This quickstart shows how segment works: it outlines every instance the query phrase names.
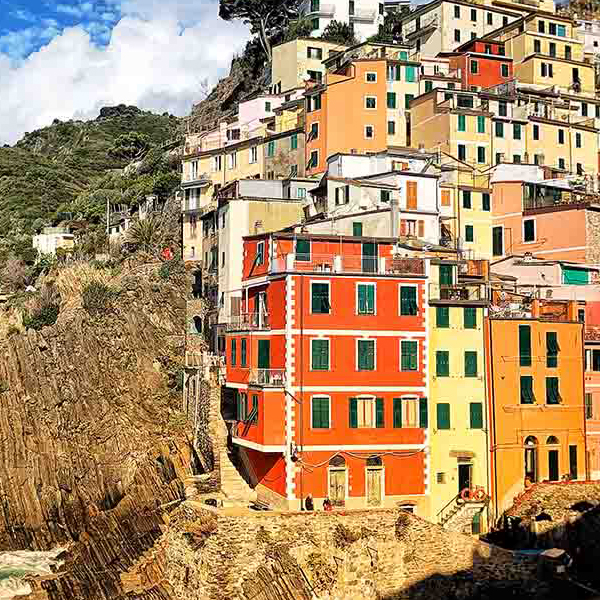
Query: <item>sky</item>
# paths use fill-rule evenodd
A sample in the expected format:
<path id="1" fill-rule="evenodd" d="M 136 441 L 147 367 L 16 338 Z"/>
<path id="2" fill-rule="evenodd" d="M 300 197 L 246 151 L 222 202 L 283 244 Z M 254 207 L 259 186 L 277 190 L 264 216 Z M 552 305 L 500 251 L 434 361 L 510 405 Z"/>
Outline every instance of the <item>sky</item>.
<path id="1" fill-rule="evenodd" d="M 0 0 L 0 144 L 13 144 L 26 132 L 51 124 L 55 117 L 62 120 L 96 118 L 101 107 L 123 103 L 160 113 L 167 112 L 180 116 L 189 114 L 192 104 L 200 100 L 203 80 L 207 78 L 212 85 L 227 73 L 232 56 L 242 50 L 249 36 L 247 27 L 238 22 L 225 22 L 218 18 L 218 0 L 58 0 Z"/>

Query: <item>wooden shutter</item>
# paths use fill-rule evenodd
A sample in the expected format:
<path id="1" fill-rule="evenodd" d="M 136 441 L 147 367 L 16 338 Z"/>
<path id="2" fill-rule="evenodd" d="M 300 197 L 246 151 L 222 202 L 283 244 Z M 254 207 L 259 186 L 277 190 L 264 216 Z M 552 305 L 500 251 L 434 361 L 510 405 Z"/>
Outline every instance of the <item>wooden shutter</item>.
<path id="1" fill-rule="evenodd" d="M 425 397 L 419 399 L 419 424 L 420 428 L 428 428 L 428 399 Z"/>
<path id="2" fill-rule="evenodd" d="M 473 351 L 465 351 L 464 357 L 465 359 L 465 377 L 477 377 L 477 352 Z"/>
<path id="3" fill-rule="evenodd" d="M 476 329 L 477 325 L 477 317 L 476 308 L 472 307 L 464 307 L 464 328 L 469 329 Z"/>
<path id="4" fill-rule="evenodd" d="M 451 190 L 442 190 L 441 193 L 441 205 L 444 206 L 451 206 L 450 191 Z"/>
<path id="5" fill-rule="evenodd" d="M 296 261 L 310 261 L 310 252 L 311 248 L 309 240 L 299 240 L 301 239 L 297 240 L 296 239 L 295 256 Z"/>
<path id="6" fill-rule="evenodd" d="M 384 398 L 376 398 L 376 428 L 384 428 Z"/>
<path id="7" fill-rule="evenodd" d="M 436 328 L 449 328 L 449 307 L 445 306 L 437 306 L 436 309 Z"/>
<path id="8" fill-rule="evenodd" d="M 413 181 L 407 181 L 407 210 L 417 210 L 417 183 Z"/>
<path id="9" fill-rule="evenodd" d="M 448 351 L 436 351 L 436 376 L 449 376 L 449 355 Z"/>
<path id="10" fill-rule="evenodd" d="M 577 479 L 578 472 L 577 465 L 577 445 L 569 445 L 569 462 L 571 479 Z"/>
<path id="11" fill-rule="evenodd" d="M 237 345 L 237 343 L 236 339 L 232 339 L 231 342 L 231 365 L 234 366 L 236 365 Z"/>
<path id="12" fill-rule="evenodd" d="M 557 332 L 547 332 L 546 335 L 547 357 L 547 368 L 557 368 L 558 353 Z"/>
<path id="13" fill-rule="evenodd" d="M 437 428 L 440 430 L 446 430 L 450 429 L 450 404 L 446 403 L 437 403 Z"/>
<path id="14" fill-rule="evenodd" d="M 531 352 L 531 330 L 529 325 L 519 325 L 519 346 L 520 366 L 531 366 L 532 361 Z"/>
<path id="15" fill-rule="evenodd" d="M 418 220 L 418 237 L 423 238 L 424 236 L 424 221 L 422 220 Z"/>
<path id="16" fill-rule="evenodd" d="M 393 428 L 402 428 L 402 398 L 393 398 Z"/>
<path id="17" fill-rule="evenodd" d="M 470 425 L 471 429 L 479 429 L 483 428 L 483 416 L 482 403 L 470 403 Z"/>
<path id="18" fill-rule="evenodd" d="M 354 397 L 349 399 L 349 428 L 358 428 L 358 413 L 357 398 Z"/>
<path id="19" fill-rule="evenodd" d="M 532 386 L 532 376 L 521 376 L 520 381 L 521 403 L 524 404 L 530 404 L 534 403 L 534 398 Z"/>

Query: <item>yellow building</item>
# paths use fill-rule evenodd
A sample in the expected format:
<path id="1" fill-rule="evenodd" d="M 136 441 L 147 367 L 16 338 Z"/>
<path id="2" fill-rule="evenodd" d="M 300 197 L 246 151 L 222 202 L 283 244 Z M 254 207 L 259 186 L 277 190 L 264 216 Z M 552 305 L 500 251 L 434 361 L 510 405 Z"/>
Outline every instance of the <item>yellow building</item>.
<path id="1" fill-rule="evenodd" d="M 430 281 L 440 281 L 429 285 L 429 389 L 431 413 L 430 423 L 431 515 L 433 520 L 450 529 L 467 533 L 485 531 L 487 520 L 485 495 L 489 492 L 484 343 L 484 320 L 487 310 L 487 289 L 488 261 L 469 261 L 431 260 Z"/>

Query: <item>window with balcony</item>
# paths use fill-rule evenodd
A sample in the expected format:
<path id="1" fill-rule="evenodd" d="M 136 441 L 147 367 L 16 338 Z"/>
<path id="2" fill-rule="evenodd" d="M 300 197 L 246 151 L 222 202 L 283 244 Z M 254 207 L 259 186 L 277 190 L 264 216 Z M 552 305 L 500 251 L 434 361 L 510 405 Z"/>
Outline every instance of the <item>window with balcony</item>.
<path id="1" fill-rule="evenodd" d="M 330 284 L 327 282 L 311 282 L 311 310 L 312 314 L 328 314 L 331 312 L 330 295 Z"/>
<path id="2" fill-rule="evenodd" d="M 330 397 L 313 397 L 311 400 L 311 423 L 313 429 L 328 429 L 330 426 Z"/>
<path id="3" fill-rule="evenodd" d="M 400 286 L 400 315 L 405 316 L 415 316 L 418 314 L 417 291 L 416 286 Z"/>
<path id="4" fill-rule="evenodd" d="M 403 340 L 401 343 L 401 371 L 418 371 L 418 342 L 411 340 Z"/>
<path id="5" fill-rule="evenodd" d="M 330 341 L 326 339 L 311 339 L 311 370 L 328 371 L 330 368 Z"/>
<path id="6" fill-rule="evenodd" d="M 532 363 L 531 342 L 531 327 L 528 325 L 519 325 L 519 365 L 523 367 L 530 367 Z"/>
<path id="7" fill-rule="evenodd" d="M 357 360 L 356 362 L 358 371 L 375 371 L 375 362 L 376 344 L 375 340 L 369 340 L 359 339 L 357 342 Z"/>
<path id="8" fill-rule="evenodd" d="M 546 404 L 553 405 L 560 404 L 561 400 L 559 389 L 559 381 L 558 377 L 546 377 Z"/>
<path id="9" fill-rule="evenodd" d="M 465 351 L 464 356 L 464 371 L 465 377 L 477 377 L 478 373 L 477 356 L 477 351 Z"/>
<path id="10" fill-rule="evenodd" d="M 436 377 L 449 377 L 449 351 L 436 351 Z"/>
<path id="11" fill-rule="evenodd" d="M 533 376 L 520 376 L 520 404 L 531 404 L 535 403 L 535 399 L 533 391 Z"/>
<path id="12" fill-rule="evenodd" d="M 356 300 L 357 312 L 358 315 L 374 315 L 376 309 L 375 305 L 376 293 L 376 283 L 357 283 L 357 296 Z"/>

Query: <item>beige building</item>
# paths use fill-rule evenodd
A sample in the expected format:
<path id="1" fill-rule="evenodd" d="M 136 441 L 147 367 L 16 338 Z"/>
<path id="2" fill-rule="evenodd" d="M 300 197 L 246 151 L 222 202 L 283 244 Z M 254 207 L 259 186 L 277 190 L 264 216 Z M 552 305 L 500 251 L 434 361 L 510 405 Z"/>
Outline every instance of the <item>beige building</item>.
<path id="1" fill-rule="evenodd" d="M 57 251 L 70 252 L 74 249 L 74 235 L 69 227 L 60 227 L 45 227 L 40 234 L 33 236 L 33 247 L 37 250 L 40 255 L 45 254 L 57 255 Z"/>

